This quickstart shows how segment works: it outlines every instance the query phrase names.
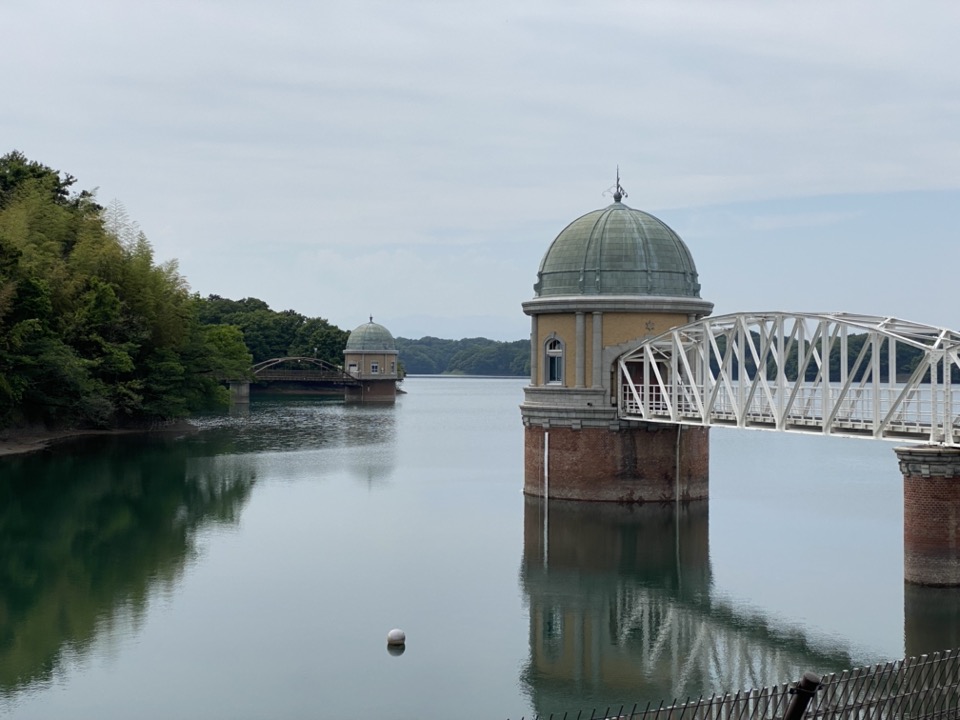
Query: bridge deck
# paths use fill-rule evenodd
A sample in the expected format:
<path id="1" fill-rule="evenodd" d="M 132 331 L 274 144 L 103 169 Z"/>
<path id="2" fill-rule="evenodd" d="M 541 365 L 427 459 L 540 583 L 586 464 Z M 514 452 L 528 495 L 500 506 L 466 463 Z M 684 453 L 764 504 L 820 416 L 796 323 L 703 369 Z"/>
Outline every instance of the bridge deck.
<path id="1" fill-rule="evenodd" d="M 748 410 L 740 417 L 731 409 L 715 409 L 704 419 L 694 406 L 679 407 L 676 419 L 664 405 L 653 407 L 645 414 L 640 410 L 639 403 L 628 397 L 623 403 L 620 415 L 625 420 L 695 425 L 740 427 L 752 429 L 834 435 L 851 437 L 895 439 L 910 442 L 929 442 L 933 425 L 916 420 L 895 420 L 887 424 L 878 437 L 875 432 L 875 424 L 872 418 L 836 417 L 826 426 L 823 414 L 787 414 L 779 417 L 772 411 Z M 960 445 L 960 436 L 956 434 L 956 442 Z"/>

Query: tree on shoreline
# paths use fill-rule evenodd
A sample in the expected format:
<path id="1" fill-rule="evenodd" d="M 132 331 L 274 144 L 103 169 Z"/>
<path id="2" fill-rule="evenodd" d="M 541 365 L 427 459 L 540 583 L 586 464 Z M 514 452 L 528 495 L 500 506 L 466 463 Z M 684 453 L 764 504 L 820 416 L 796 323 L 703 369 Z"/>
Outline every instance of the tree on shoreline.
<path id="1" fill-rule="evenodd" d="M 41 423 L 53 427 L 119 427 L 175 418 L 228 399 L 221 380 L 247 375 L 251 361 L 236 330 L 201 324 L 198 304 L 174 263 L 155 264 L 151 245 L 116 202 L 106 211 L 89 191 L 71 192 L 75 179 L 13 151 L 0 158 L 0 427 Z"/>

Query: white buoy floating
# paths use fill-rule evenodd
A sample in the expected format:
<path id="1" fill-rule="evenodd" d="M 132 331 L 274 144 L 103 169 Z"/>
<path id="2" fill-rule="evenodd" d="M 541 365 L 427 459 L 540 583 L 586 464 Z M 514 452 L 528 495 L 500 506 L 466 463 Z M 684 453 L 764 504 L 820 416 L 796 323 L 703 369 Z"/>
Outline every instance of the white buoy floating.
<path id="1" fill-rule="evenodd" d="M 389 631 L 387 635 L 387 648 L 389 655 L 398 656 L 403 654 L 405 650 L 405 633 L 401 630 L 396 628 Z"/>

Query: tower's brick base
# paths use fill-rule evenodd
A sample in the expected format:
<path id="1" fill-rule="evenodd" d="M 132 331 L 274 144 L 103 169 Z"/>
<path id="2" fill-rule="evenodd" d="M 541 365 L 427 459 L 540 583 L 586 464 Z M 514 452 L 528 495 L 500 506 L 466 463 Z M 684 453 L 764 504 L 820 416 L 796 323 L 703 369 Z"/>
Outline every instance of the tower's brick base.
<path id="1" fill-rule="evenodd" d="M 613 430 L 602 428 L 573 429 L 568 427 L 545 428 L 534 425 L 525 428 L 525 474 L 524 493 L 541 497 L 544 493 L 545 434 L 549 433 L 547 460 L 549 464 L 549 497 L 559 499 L 637 503 L 675 501 L 678 487 L 681 501 L 708 498 L 709 454 L 708 428 L 650 424 L 645 426 Z M 679 465 L 679 484 L 676 478 Z"/>
<path id="2" fill-rule="evenodd" d="M 960 586 L 960 448 L 932 446 L 895 447 L 904 481 L 904 575 L 907 582 L 933 586 Z"/>

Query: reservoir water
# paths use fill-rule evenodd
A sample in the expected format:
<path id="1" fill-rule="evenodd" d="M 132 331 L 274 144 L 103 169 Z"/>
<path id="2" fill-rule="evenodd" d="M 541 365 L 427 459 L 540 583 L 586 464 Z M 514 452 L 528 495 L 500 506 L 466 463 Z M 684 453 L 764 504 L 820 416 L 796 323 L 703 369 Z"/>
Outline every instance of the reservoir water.
<path id="1" fill-rule="evenodd" d="M 960 645 L 960 591 L 905 587 L 902 577 L 902 482 L 891 443 L 720 429 L 711 434 L 711 498 L 708 504 L 632 507 L 543 502 L 522 496 L 522 429 L 518 409 L 526 379 L 411 377 L 395 407 L 369 408 L 313 399 L 255 400 L 247 413 L 198 419 L 201 432 L 183 437 L 129 437 L 89 440 L 22 457 L 0 459 L 0 718 L 501 718 L 615 707 L 797 680 L 804 671 L 832 671 Z M 403 655 L 388 654 L 385 634 L 398 626 L 409 638 Z"/>

